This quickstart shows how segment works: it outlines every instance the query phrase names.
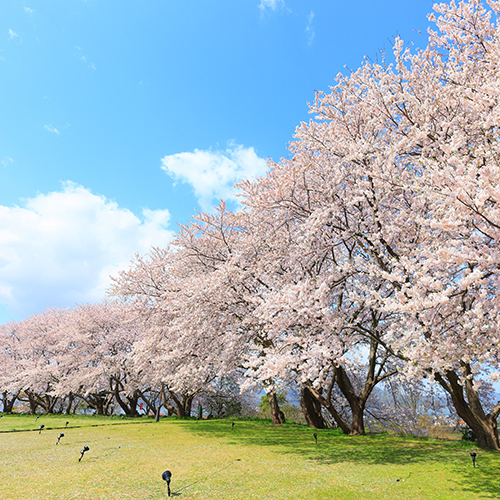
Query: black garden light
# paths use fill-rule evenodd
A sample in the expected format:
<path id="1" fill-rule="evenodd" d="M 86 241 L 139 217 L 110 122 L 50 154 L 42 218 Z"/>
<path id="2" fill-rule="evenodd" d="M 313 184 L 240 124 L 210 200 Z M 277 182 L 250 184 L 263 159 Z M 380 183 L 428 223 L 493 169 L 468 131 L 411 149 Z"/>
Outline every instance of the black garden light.
<path id="1" fill-rule="evenodd" d="M 473 466 L 475 469 L 476 465 L 476 458 L 477 454 L 475 452 L 471 452 L 470 455 L 472 459 Z"/>
<path id="2" fill-rule="evenodd" d="M 44 428 L 44 425 L 42 424 L 39 429 L 39 434 L 41 434 L 41 432 Z"/>
<path id="3" fill-rule="evenodd" d="M 314 433 L 313 435 L 315 440 L 315 444 L 317 444 L 318 440 L 317 442 L 317 433 Z"/>
<path id="4" fill-rule="evenodd" d="M 56 445 L 58 445 L 61 438 L 64 437 L 64 433 L 60 433 L 60 434 L 57 439 Z"/>
<path id="5" fill-rule="evenodd" d="M 172 473 L 168 470 L 167 470 L 163 472 L 162 477 L 163 480 L 166 481 L 167 487 L 167 493 L 170 498 L 171 491 L 170 490 L 170 483 L 172 475 Z"/>
<path id="6" fill-rule="evenodd" d="M 235 424 L 233 421 L 231 427 L 233 429 L 235 425 Z"/>
<path id="7" fill-rule="evenodd" d="M 86 444 L 81 451 L 81 457 L 80 455 L 79 462 L 80 462 L 83 457 L 85 452 L 90 450 L 89 449 L 89 448 Z"/>
<path id="8" fill-rule="evenodd" d="M 68 426 L 69 422 L 70 421 L 66 421 L 65 426 L 66 428 Z"/>

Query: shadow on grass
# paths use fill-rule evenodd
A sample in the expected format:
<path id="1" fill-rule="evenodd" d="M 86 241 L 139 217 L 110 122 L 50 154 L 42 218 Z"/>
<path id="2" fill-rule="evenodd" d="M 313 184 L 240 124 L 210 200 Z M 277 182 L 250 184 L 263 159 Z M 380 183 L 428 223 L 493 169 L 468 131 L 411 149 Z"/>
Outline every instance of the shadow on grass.
<path id="1" fill-rule="evenodd" d="M 97 427 L 133 424 L 153 424 L 153 417 L 148 417 L 112 416 L 78 415 L 45 414 L 43 415 L 30 415 L 13 413 L 7 414 L 5 419 L 2 419 L 0 427 L 0 434 L 10 433 L 39 431 L 42 423 L 44 424 L 44 432 L 49 430 L 70 429 L 90 427 Z"/>
<path id="2" fill-rule="evenodd" d="M 500 454 L 496 452 L 478 450 L 470 443 L 462 441 L 440 441 L 428 438 L 401 437 L 382 434 L 359 436 L 346 436 L 337 429 L 315 430 L 304 425 L 288 423 L 278 427 L 265 420 L 214 420 L 195 423 L 184 421 L 181 425 L 188 431 L 230 440 L 225 444 L 244 444 L 274 447 L 276 452 L 301 456 L 305 459 L 324 464 L 349 463 L 356 465 L 369 465 L 410 466 L 409 471 L 412 465 L 417 469 L 423 467 L 418 473 L 420 477 L 435 466 L 439 470 L 447 469 L 452 475 L 451 481 L 455 482 L 457 488 L 494 498 L 500 498 Z M 478 454 L 477 460 L 478 466 L 474 468 L 469 454 L 473 447 Z M 317 433 L 318 443 L 314 440 L 313 433 Z"/>
<path id="3" fill-rule="evenodd" d="M 499 455 L 492 452 L 485 453 L 481 457 L 480 464 L 475 468 L 469 467 L 460 469 L 461 477 L 459 484 L 464 491 L 478 493 L 486 493 L 493 498 L 497 499 L 500 498 L 500 475 L 499 477 L 500 464 Z"/>

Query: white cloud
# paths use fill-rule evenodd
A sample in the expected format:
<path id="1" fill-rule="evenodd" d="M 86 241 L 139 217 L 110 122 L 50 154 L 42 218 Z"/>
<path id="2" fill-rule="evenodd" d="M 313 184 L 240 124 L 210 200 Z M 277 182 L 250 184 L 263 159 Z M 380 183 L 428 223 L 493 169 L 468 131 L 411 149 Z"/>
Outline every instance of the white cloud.
<path id="1" fill-rule="evenodd" d="M 5 305 L 10 314 L 20 317 L 39 312 L 48 306 L 61 307 L 71 306 L 75 303 L 101 301 L 110 282 L 109 275 L 127 267 L 135 252 L 145 253 L 151 246 L 165 246 L 174 234 L 167 228 L 170 216 L 167 210 L 144 210 L 141 218 L 102 196 L 95 195 L 83 187 L 69 182 L 64 184 L 62 191 L 40 194 L 24 202 L 24 206 L 0 206 L 0 302 Z"/>
<path id="2" fill-rule="evenodd" d="M 312 10 L 308 16 L 308 24 L 305 30 L 307 35 L 308 35 L 308 46 L 312 45 L 315 36 L 315 32 L 313 24 L 313 20 L 315 16 L 314 12 Z"/>
<path id="3" fill-rule="evenodd" d="M 60 134 L 60 131 L 55 127 L 51 125 L 45 125 L 44 128 L 48 131 L 54 133 L 58 135 Z"/>
<path id="4" fill-rule="evenodd" d="M 283 0 L 260 0 L 259 9 L 263 12 L 267 9 L 274 11 L 285 6 L 285 1 Z"/>
<path id="5" fill-rule="evenodd" d="M 28 7 L 24 7 L 24 11 L 29 14 L 31 14 L 29 15 L 33 14 L 34 10 Z"/>
<path id="6" fill-rule="evenodd" d="M 191 184 L 202 209 L 210 212 L 214 206 L 218 205 L 221 199 L 227 202 L 237 200 L 233 187 L 235 183 L 247 178 L 252 178 L 265 174 L 267 167 L 266 160 L 257 156 L 254 149 L 230 143 L 225 151 L 197 150 L 165 156 L 162 160 L 163 165 L 161 168 L 167 172 L 172 178 L 181 182 Z"/>
<path id="7" fill-rule="evenodd" d="M 9 40 L 13 40 L 19 36 L 18 34 L 13 31 L 14 30 L 9 29 L 8 31 L 9 35 Z"/>

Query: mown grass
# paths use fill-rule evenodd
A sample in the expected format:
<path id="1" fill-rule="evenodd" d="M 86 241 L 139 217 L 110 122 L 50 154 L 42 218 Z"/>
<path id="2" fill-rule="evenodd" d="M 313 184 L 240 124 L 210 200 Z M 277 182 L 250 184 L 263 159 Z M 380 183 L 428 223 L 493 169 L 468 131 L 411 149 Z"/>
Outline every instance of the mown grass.
<path id="1" fill-rule="evenodd" d="M 5 415 L 0 421 L 0 499 L 149 499 L 166 498 L 166 488 L 160 474 L 166 469 L 173 471 L 172 496 L 187 499 L 318 499 L 462 500 L 500 497 L 500 454 L 477 449 L 477 467 L 473 469 L 470 455 L 471 445 L 460 441 L 442 441 L 378 435 L 354 437 L 344 436 L 335 430 L 319 430 L 317 446 L 313 437 L 314 430 L 304 426 L 291 424 L 275 427 L 268 421 L 235 420 L 234 429 L 229 420 L 202 421 L 165 419 L 157 424 L 146 418 L 134 419 L 73 416 L 33 416 Z M 90 448 L 79 463 L 80 451 L 85 444 Z M 59 445 L 55 444 L 61 431 L 65 434 Z M 44 428 L 40 434 L 38 428 L 43 424 Z"/>

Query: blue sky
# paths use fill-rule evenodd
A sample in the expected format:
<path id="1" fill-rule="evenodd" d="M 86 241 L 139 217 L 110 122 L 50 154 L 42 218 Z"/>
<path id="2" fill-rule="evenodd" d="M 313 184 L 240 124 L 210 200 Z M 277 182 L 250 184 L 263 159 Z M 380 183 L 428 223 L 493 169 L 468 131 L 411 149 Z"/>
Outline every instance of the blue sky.
<path id="1" fill-rule="evenodd" d="M 240 179 L 265 173 L 267 158 L 277 160 L 288 153 L 286 147 L 300 121 L 309 119 L 307 103 L 314 100 L 314 90 L 327 90 L 338 73 L 359 67 L 365 56 L 376 59 L 396 34 L 420 47 L 426 45 L 427 16 L 434 2 L 423 0 L 301 0 L 59 0 L 11 1 L 0 3 L 0 271 L 0 323 L 43 311 L 46 306 L 63 307 L 102 299 L 111 274 L 126 266 L 135 252 L 145 253 L 151 245 L 166 245 L 179 224 L 188 222 L 197 207 L 208 211 L 220 198 L 233 199 L 232 184 Z"/>

